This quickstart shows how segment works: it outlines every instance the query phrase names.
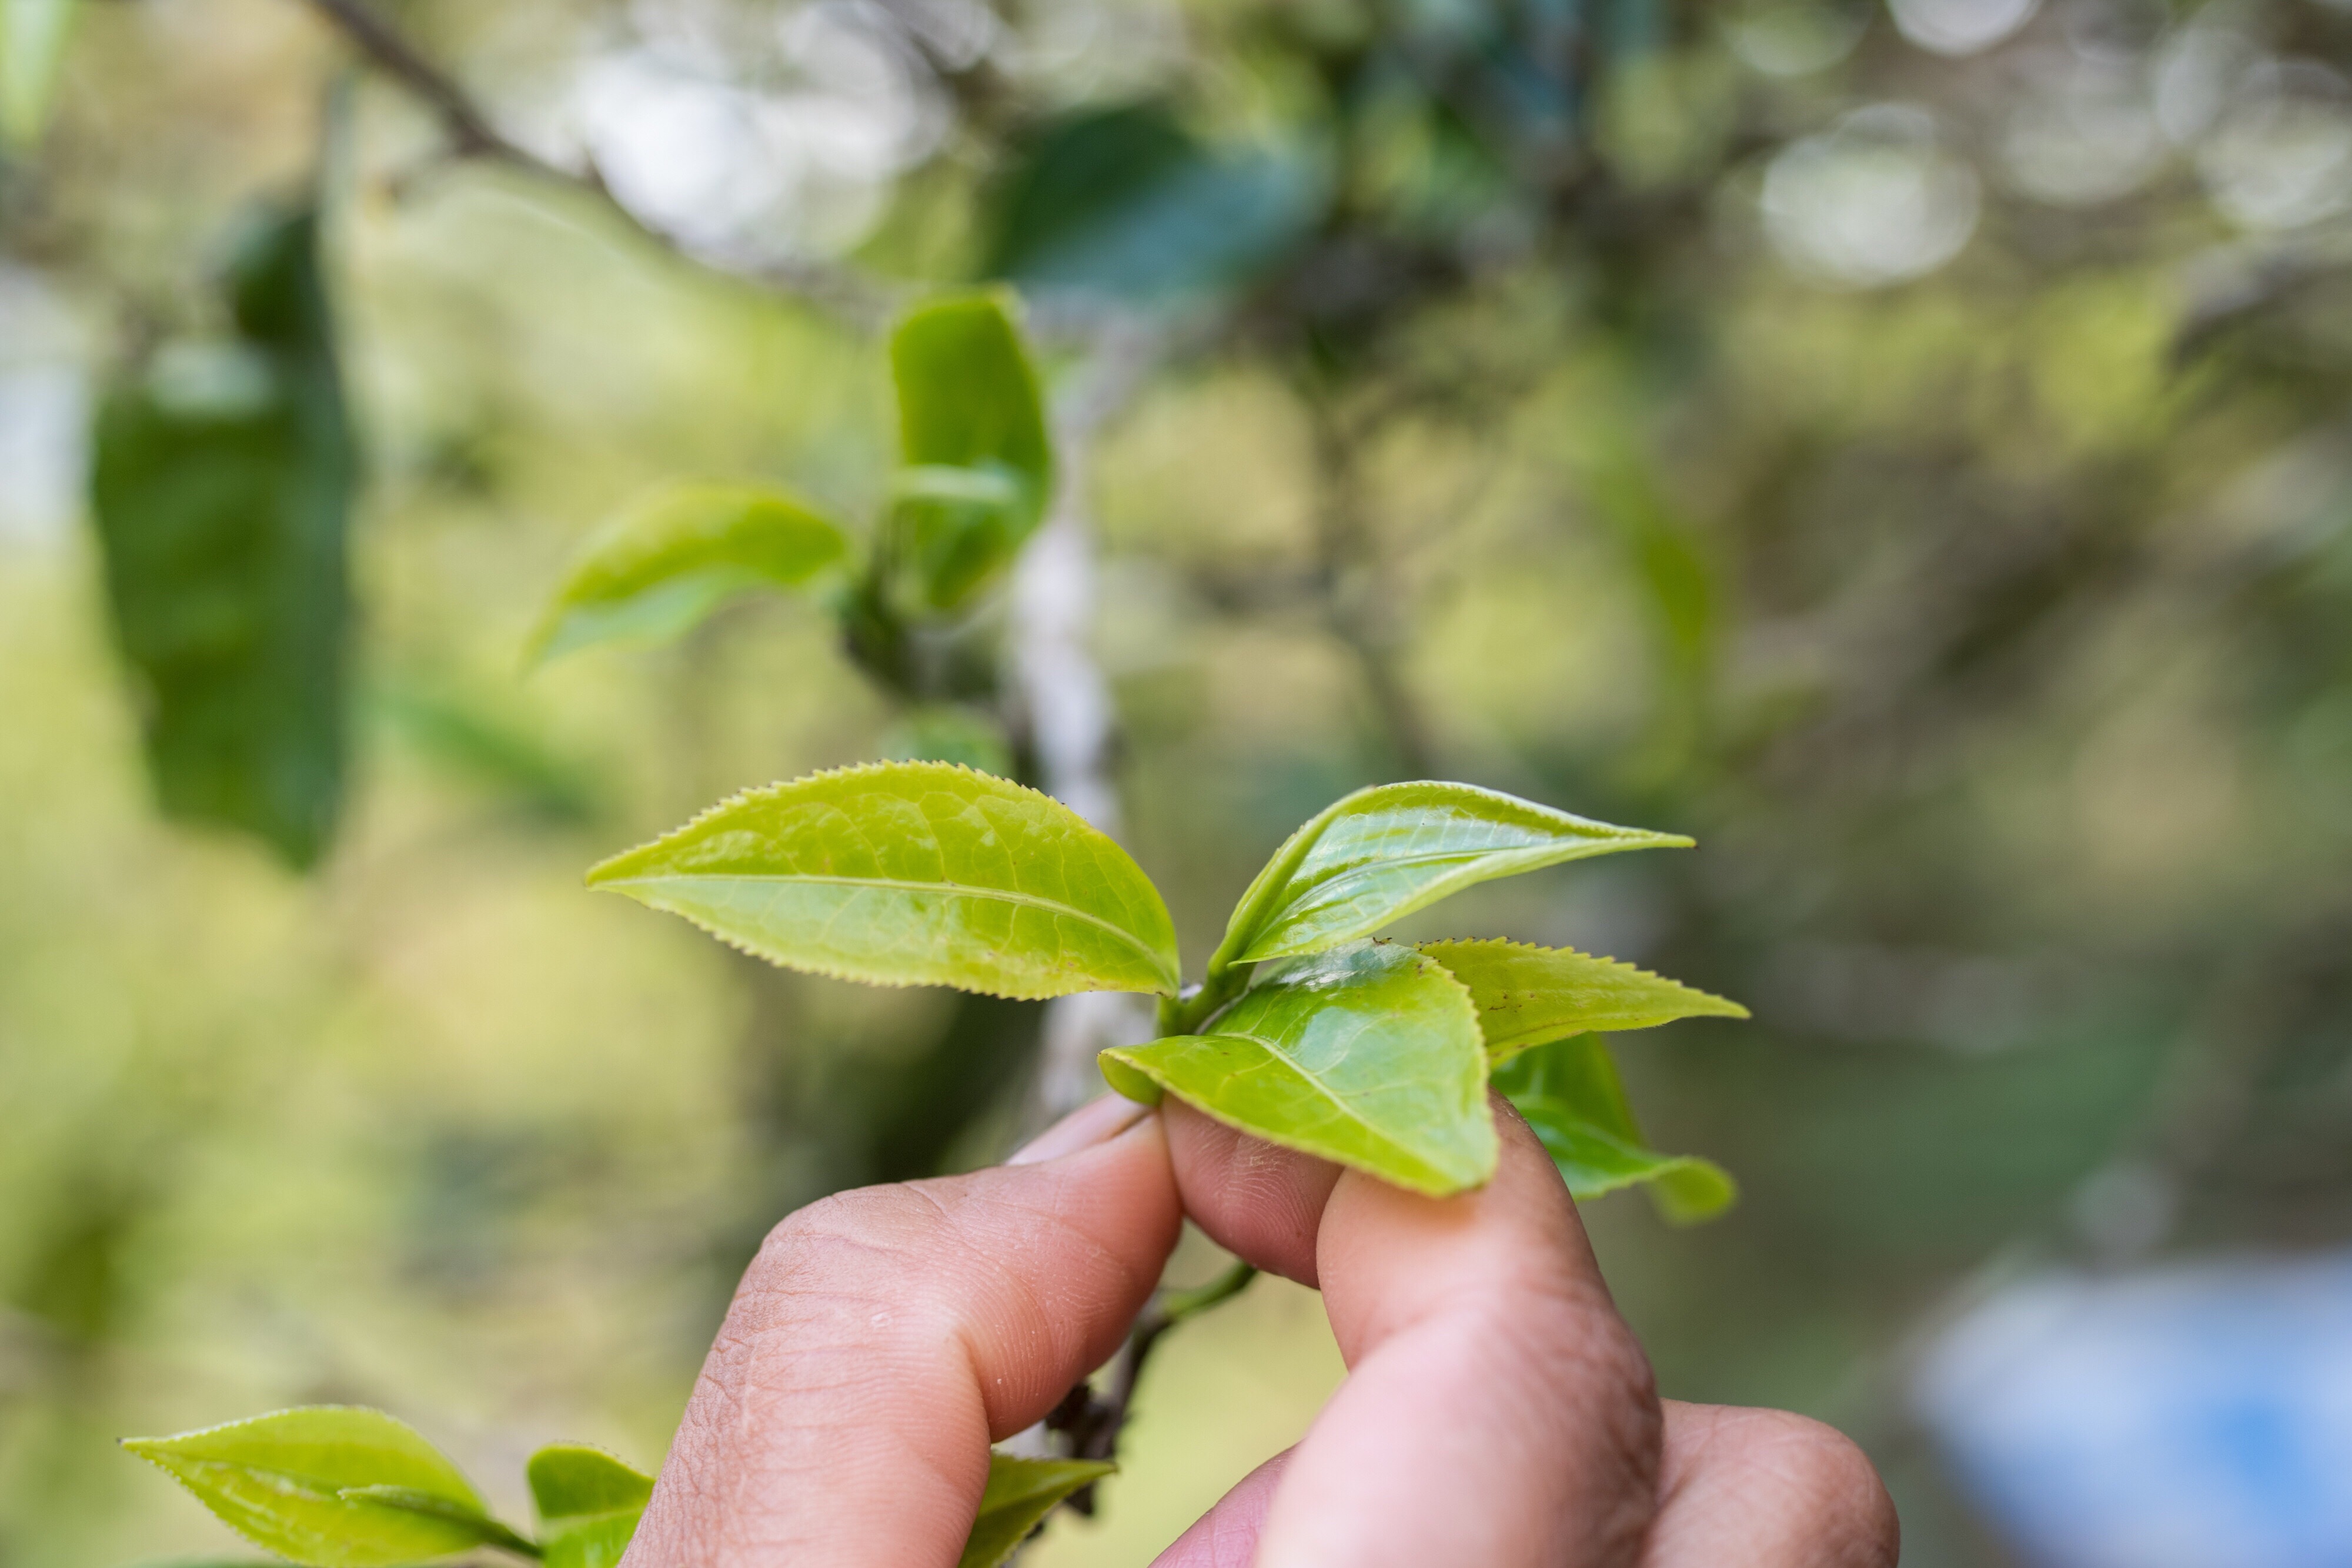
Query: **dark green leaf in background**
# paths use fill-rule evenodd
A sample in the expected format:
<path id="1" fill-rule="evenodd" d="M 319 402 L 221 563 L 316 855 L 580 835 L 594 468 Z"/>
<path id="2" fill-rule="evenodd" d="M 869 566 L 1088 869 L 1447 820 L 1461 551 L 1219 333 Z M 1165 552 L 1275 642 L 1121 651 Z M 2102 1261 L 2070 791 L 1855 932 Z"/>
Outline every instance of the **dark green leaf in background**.
<path id="1" fill-rule="evenodd" d="M 1613 1061 L 1601 1035 L 1584 1034 L 1527 1050 L 1495 1071 L 1493 1083 L 1521 1113 L 1555 1160 L 1572 1195 L 1581 1200 L 1646 1182 L 1661 1212 L 1677 1223 L 1691 1223 L 1719 1213 L 1737 1197 L 1737 1186 L 1720 1167 L 1697 1157 L 1663 1155 L 1648 1148 L 1632 1113 Z"/>
<path id="2" fill-rule="evenodd" d="M 659 643 L 688 631 L 729 599 L 750 590 L 802 587 L 844 558 L 848 541 L 840 527 L 795 497 L 769 487 L 691 482 L 671 486 L 637 500 L 611 522 L 583 549 L 528 642 L 525 663 L 533 664 L 605 642 Z"/>
<path id="3" fill-rule="evenodd" d="M 1153 1099 L 1153 1087 L 1174 1093 L 1214 1117 L 1268 1141 L 1360 1168 L 1412 1190 L 1442 1195 L 1482 1185 L 1494 1172 L 1498 1146 L 1486 1098 L 1485 1051 L 1468 992 L 1439 965 L 1408 946 L 1368 941 L 1260 972 L 1257 984 L 1196 1034 L 1103 1051 L 1103 1068 L 1113 1087 L 1135 1099 Z"/>
<path id="4" fill-rule="evenodd" d="M 1239 283 L 1306 234 L 1321 205 L 1326 183 L 1315 161 L 1294 150 L 1255 149 L 1213 152 L 1181 127 L 1164 103 L 1148 101 L 1083 111 L 1048 123 L 1030 137 L 995 184 L 986 274 L 1034 287 L 1085 290 L 1150 301 Z"/>
<path id="5" fill-rule="evenodd" d="M 541 1527 L 541 1542 L 550 1568 L 615 1568 L 652 1494 L 653 1479 L 601 1450 L 579 1445 L 554 1445 L 537 1451 L 528 1463 L 527 1473 Z"/>
<path id="6" fill-rule="evenodd" d="M 445 1555 L 504 1535 L 464 1476 L 412 1427 L 379 1411 L 355 1406 L 306 1406 L 166 1437 L 126 1439 L 122 1447 L 171 1473 L 223 1521 L 257 1545 L 314 1568 L 381 1568 Z M 348 1493 L 373 1488 L 396 1489 L 401 1500 L 381 1501 Z M 415 1506 L 418 1499 L 432 1500 L 446 1511 L 435 1512 Z"/>
<path id="7" fill-rule="evenodd" d="M 1297 831 L 1259 873 L 1233 913 L 1223 942 L 1209 964 L 1213 974 L 1233 964 L 1310 953 L 1366 935 L 1405 915 L 1482 882 L 1591 856 L 1655 847 L 1689 847 L 1690 839 L 1592 821 L 1490 789 L 1458 783 L 1424 781 L 1375 786 L 1345 797 Z"/>
<path id="8" fill-rule="evenodd" d="M 737 795 L 670 834 L 593 867 L 588 883 L 679 915 L 746 951 L 793 968 L 883 985 L 942 985 L 999 996 L 1038 998 L 1094 989 L 1174 993 L 1178 959 L 1172 924 L 1157 890 L 1122 848 L 1054 799 L 1010 781 L 941 763 L 908 762 L 845 768 Z"/>
<path id="9" fill-rule="evenodd" d="M 989 1474 L 980 1509 L 957 1568 L 999 1568 L 1056 1506 L 1084 1487 L 1116 1472 L 1117 1465 L 1105 1461 L 1025 1458 L 992 1452 Z"/>
<path id="10" fill-rule="evenodd" d="M 1500 940 L 1448 940 L 1423 944 L 1420 950 L 1441 964 L 1470 990 L 1478 1011 L 1490 1062 L 1499 1063 L 1533 1046 L 1588 1031 L 1618 1031 L 1646 1028 L 1698 1016 L 1748 1018 L 1747 1009 L 1627 964 L 1575 951 Z"/>
<path id="11" fill-rule="evenodd" d="M 308 866 L 326 846 L 338 813 L 344 765 L 344 678 L 349 615 L 344 541 L 355 473 L 320 266 L 316 214 L 307 208 L 271 218 L 251 233 L 231 275 L 235 340 L 170 347 L 106 399 L 96 427 L 91 494 L 118 643 L 141 689 L 148 760 L 161 807 L 174 819 L 236 827 L 263 838 L 294 866 Z"/>

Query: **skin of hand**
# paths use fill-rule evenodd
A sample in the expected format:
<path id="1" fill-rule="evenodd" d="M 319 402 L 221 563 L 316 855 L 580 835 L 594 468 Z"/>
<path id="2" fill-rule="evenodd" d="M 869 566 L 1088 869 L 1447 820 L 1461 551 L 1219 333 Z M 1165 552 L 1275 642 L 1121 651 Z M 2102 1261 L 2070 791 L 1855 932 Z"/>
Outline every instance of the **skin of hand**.
<path id="1" fill-rule="evenodd" d="M 1171 1100 L 1159 1113 L 1112 1097 L 1080 1109 L 1002 1166 L 964 1176 L 844 1193 L 796 1212 L 776 1228 L 748 1271 L 706 1364 L 623 1568 L 954 1568 L 978 1505 L 992 1443 L 1032 1425 L 1115 1350 L 1156 1283 L 1184 1218 L 1257 1267 L 1319 1289 L 1350 1375 L 1300 1442 L 1244 1479 L 1158 1559 L 1158 1568 L 1893 1568 L 1897 1525 L 1885 1490 L 1861 1451 L 1833 1429 L 1790 1414 L 1659 1401 L 1642 1347 L 1614 1309 L 1561 1178 L 1516 1113 L 1495 1102 L 1503 1155 L 1496 1178 L 1478 1192 L 1433 1200 L 1242 1135 Z"/>

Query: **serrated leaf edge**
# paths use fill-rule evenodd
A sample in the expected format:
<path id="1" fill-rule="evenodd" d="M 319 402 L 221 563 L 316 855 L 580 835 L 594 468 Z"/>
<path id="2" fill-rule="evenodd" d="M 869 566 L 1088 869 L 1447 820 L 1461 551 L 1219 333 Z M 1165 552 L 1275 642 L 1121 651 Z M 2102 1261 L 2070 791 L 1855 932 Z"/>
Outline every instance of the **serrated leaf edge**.
<path id="1" fill-rule="evenodd" d="M 1691 1018 L 1715 1017 L 1746 1019 L 1754 1016 L 1746 1006 L 1627 961 L 1568 946 L 1555 946 L 1507 938 L 1448 937 L 1415 944 L 1416 950 L 1444 967 L 1444 959 L 1432 949 L 1452 946 L 1493 947 L 1530 954 L 1564 953 L 1648 980 L 1656 981 L 1714 1005 L 1664 1021 L 1678 1021 Z M 1489 1046 L 1489 1065 L 1499 1065 L 1524 1051 L 1586 1032 L 1611 1034 L 1630 1030 L 1600 1029 L 1591 1023 L 1565 1027 L 1560 1034 L 1540 1039 L 1513 1041 L 1508 1050 L 1498 1054 Z M 1485 1014 L 1480 1013 L 1483 1036 Z"/>
<path id="2" fill-rule="evenodd" d="M 1127 851 L 1055 797 L 1020 782 L 957 763 L 908 760 L 852 764 L 740 790 L 706 808 L 680 826 L 598 862 L 585 873 L 585 885 L 594 890 L 627 894 L 629 883 L 660 879 L 605 877 L 602 874 L 614 862 L 679 838 L 712 818 L 778 789 L 869 773 L 919 771 L 964 775 L 1003 785 L 1069 811 L 1075 821 L 1125 855 Z M 736 950 L 793 970 L 830 978 L 891 988 L 908 988 L 931 982 L 874 977 L 830 966 L 780 959 L 715 927 L 692 914 L 641 898 L 642 903 L 677 915 Z M 1008 897 L 1001 892 L 958 883 L 901 883 L 910 889 L 947 888 L 1055 909 L 1107 930 L 1135 947 L 1158 970 L 1159 956 L 1135 943 L 1131 935 L 1091 915 L 1049 900 Z M 1090 990 L 1008 990 L 958 985 L 955 989 L 1008 999 L 1038 1000 Z M 1176 994 L 1181 975 L 1162 970 L 1166 996 Z M 1158 895 L 1157 886 L 1138 864 L 1137 870 Z M 830 879 L 843 884 L 861 879 Z M 870 884 L 882 885 L 877 879 L 863 879 Z"/>
<path id="3" fill-rule="evenodd" d="M 1414 779 L 1364 786 L 1327 805 L 1286 837 L 1245 888 L 1228 918 L 1227 930 L 1208 964 L 1213 976 L 1234 965 L 1307 956 L 1365 936 L 1379 926 L 1439 902 L 1461 888 L 1440 882 L 1432 892 L 1385 915 L 1369 925 L 1305 947 L 1262 950 L 1254 940 L 1245 950 L 1234 951 L 1239 933 L 1234 923 L 1273 878 L 1290 875 L 1329 824 L 1350 804 L 1381 790 L 1413 784 L 1452 786 L 1495 798 L 1544 814 L 1555 815 L 1599 831 L 1591 837 L 1630 841 L 1611 849 L 1564 855 L 1560 859 L 1596 858 L 1599 854 L 1649 848 L 1695 848 L 1697 841 L 1690 837 L 1601 822 L 1503 791 L 1458 780 Z M 1550 862 L 1538 858 L 1500 876 L 1542 869 Z M 1533 848 L 1521 853 L 1538 854 L 1546 852 Z M 1373 863 L 1394 864 L 1392 859 Z"/>

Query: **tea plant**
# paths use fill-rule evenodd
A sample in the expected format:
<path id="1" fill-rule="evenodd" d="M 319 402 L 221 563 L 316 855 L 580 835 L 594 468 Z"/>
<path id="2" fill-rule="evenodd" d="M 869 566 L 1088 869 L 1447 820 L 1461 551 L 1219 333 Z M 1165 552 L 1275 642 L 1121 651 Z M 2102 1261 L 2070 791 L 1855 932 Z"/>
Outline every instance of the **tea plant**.
<path id="1" fill-rule="evenodd" d="M 1644 1145 L 1601 1035 L 1697 1016 L 1745 1016 L 1738 1006 L 1610 958 L 1495 939 L 1397 944 L 1373 935 L 1402 916 L 1480 883 L 1597 855 L 1691 843 L 1673 835 L 1609 825 L 1464 783 L 1418 782 L 1370 787 L 1335 802 L 1286 840 L 1243 895 L 1199 982 L 1186 985 L 1170 913 L 1154 883 L 1118 843 L 1047 795 L 958 764 L 890 761 L 826 772 L 731 797 L 671 833 L 594 866 L 588 883 L 680 915 L 751 955 L 810 973 L 881 985 L 933 985 L 1024 999 L 1105 989 L 1158 996 L 1160 1039 L 1101 1052 L 1103 1074 L 1118 1092 L 1150 1103 L 1169 1093 L 1244 1132 L 1437 1197 L 1480 1186 L 1497 1167 L 1489 1083 L 1518 1106 L 1580 1198 L 1648 1181 L 1670 1217 L 1698 1218 L 1730 1200 L 1730 1180 L 1706 1161 L 1661 1155 Z M 260 1543 L 309 1564 L 366 1568 L 479 1544 L 557 1561 L 565 1540 L 532 1461 L 545 1537 L 536 1543 L 488 1517 L 461 1476 L 410 1430 L 374 1412 L 308 1410 L 131 1447 L 178 1475 L 225 1520 Z M 1108 1473 L 1138 1372 L 1160 1333 L 1246 1285 L 1246 1265 L 1203 1291 L 1165 1300 L 1137 1327 L 1105 1399 L 1081 1385 L 1049 1421 L 1078 1452 L 1057 1461 L 996 1455 L 964 1568 L 1001 1563 L 1051 1510 Z M 616 1505 L 567 1563 L 608 1563 L 627 1538 Z"/>

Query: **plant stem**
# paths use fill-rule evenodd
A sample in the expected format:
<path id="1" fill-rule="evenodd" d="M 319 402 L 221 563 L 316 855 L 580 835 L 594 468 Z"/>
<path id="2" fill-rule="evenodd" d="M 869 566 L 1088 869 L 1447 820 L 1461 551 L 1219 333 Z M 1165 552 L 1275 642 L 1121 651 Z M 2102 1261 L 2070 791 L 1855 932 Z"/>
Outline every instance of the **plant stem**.
<path id="1" fill-rule="evenodd" d="M 1087 1382 L 1077 1384 L 1046 1419 L 1047 1427 L 1071 1437 L 1073 1458 L 1114 1459 L 1144 1366 L 1160 1339 L 1175 1326 L 1234 1297 L 1245 1289 L 1259 1272 L 1253 1265 L 1238 1261 L 1209 1283 L 1191 1290 L 1161 1292 L 1137 1322 L 1114 1365 L 1108 1393 L 1097 1396 Z M 1072 1495 L 1066 1505 L 1088 1517 L 1094 1511 L 1094 1489 L 1089 1486 Z"/>

